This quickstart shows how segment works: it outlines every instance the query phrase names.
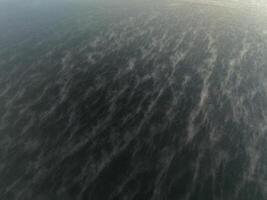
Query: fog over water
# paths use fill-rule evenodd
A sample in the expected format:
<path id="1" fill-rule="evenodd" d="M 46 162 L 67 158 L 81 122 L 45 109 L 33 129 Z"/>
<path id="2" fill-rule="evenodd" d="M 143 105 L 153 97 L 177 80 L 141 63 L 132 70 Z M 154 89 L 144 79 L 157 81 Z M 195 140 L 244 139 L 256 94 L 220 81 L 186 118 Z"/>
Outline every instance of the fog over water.
<path id="1" fill-rule="evenodd" d="M 163 0 L 165 1 L 79 0 L 36 1 L 30 0 L 0 0 L 0 200 L 191 200 L 267 200 L 267 19 L 264 1 L 197 1 L 191 0 L 185 1 Z"/>

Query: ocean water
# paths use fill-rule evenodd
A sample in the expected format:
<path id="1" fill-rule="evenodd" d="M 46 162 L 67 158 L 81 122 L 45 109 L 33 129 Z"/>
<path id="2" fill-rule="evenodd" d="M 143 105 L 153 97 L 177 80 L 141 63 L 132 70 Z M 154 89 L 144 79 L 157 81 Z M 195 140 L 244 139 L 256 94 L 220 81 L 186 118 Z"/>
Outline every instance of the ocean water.
<path id="1" fill-rule="evenodd" d="M 2 3 L 0 18 L 0 200 L 183 200 L 267 200 L 267 26 L 264 6 L 253 4 L 249 6 L 232 1 L 228 4 L 216 1 L 195 3 L 183 1 L 161 2 L 124 2 L 116 0 L 112 1 L 87 2 L 61 1 L 44 3 L 40 1 L 19 3 Z"/>

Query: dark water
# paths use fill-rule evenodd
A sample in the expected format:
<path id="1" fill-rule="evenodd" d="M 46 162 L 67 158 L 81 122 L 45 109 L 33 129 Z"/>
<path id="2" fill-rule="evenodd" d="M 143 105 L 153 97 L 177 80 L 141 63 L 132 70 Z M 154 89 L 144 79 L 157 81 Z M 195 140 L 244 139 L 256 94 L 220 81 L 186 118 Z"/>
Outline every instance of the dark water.
<path id="1" fill-rule="evenodd" d="M 266 18 L 240 9 L 215 7 L 204 5 L 181 4 L 174 7 L 162 4 L 130 4 L 92 3 L 84 4 L 70 3 L 22 5 L 9 4 L 2 8 L 0 24 L 0 194 L 1 200 L 145 200 L 267 200 L 267 30 Z"/>

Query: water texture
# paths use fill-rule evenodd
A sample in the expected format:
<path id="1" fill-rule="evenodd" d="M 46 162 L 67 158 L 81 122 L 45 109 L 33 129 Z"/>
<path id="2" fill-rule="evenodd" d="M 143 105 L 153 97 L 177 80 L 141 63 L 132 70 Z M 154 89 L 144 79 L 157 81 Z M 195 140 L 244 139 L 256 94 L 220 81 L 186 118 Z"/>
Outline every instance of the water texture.
<path id="1" fill-rule="evenodd" d="M 7 12 L 1 22 L 0 56 L 0 199 L 7 200 L 67 200 L 71 199 L 86 200 L 261 200 L 267 199 L 267 29 L 264 18 L 231 8 L 213 8 L 202 5 L 181 4 L 174 6 L 124 6 L 113 6 L 93 3 L 86 7 L 46 7 L 40 12 L 39 8 L 17 8 L 16 12 Z"/>

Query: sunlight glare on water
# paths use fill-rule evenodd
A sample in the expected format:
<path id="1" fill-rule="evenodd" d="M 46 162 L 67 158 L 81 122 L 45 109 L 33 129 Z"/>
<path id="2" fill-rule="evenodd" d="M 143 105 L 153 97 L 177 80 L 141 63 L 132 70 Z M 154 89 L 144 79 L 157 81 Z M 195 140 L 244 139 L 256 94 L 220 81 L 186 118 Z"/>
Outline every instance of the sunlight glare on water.
<path id="1" fill-rule="evenodd" d="M 236 8 L 244 7 L 249 8 L 266 8 L 267 4 L 267 1 L 265 0 L 256 1 L 254 0 L 245 1 L 235 0 L 228 0 L 224 1 L 220 0 L 183 0 L 179 1 L 175 0 L 169 0 L 169 6 L 177 6 L 178 4 L 185 3 L 196 4 L 212 6 L 218 6 Z"/>

